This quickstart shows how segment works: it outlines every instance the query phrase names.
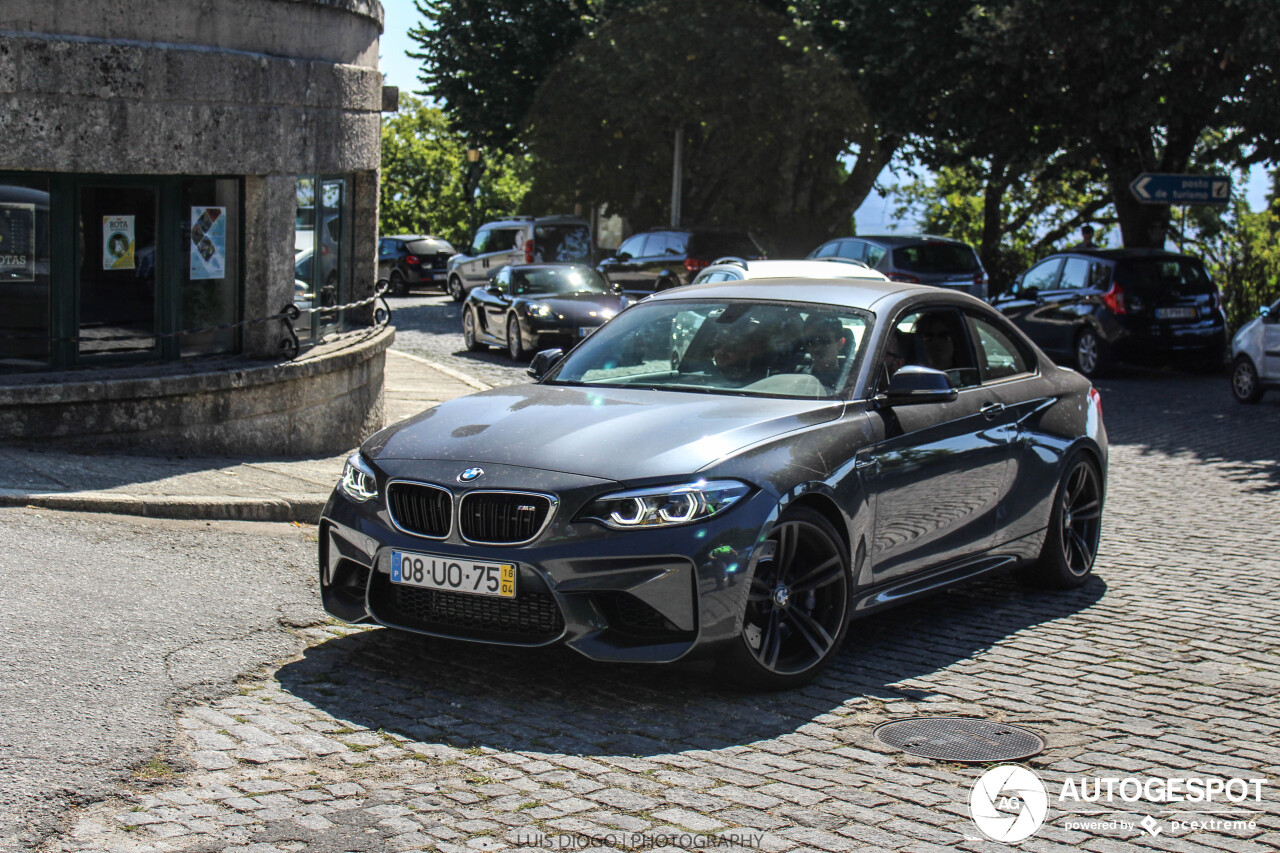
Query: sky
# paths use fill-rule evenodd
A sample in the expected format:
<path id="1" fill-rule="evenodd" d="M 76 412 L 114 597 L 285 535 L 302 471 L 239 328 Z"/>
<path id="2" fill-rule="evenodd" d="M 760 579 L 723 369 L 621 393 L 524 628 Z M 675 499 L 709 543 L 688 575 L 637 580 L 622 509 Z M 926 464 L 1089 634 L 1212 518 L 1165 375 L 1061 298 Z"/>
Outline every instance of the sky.
<path id="1" fill-rule="evenodd" d="M 387 85 L 399 87 L 402 92 L 412 92 L 421 86 L 417 79 L 418 61 L 406 57 L 406 51 L 416 49 L 417 45 L 408 38 L 407 31 L 422 20 L 412 0 L 383 0 L 385 19 L 384 33 L 380 43 L 380 66 Z M 871 234 L 892 230 L 908 230 L 912 223 L 897 223 L 892 214 L 893 205 L 879 194 L 872 194 L 856 212 L 857 232 Z M 1253 211 L 1261 210 L 1265 205 L 1265 199 L 1269 186 L 1268 175 L 1264 169 L 1254 168 L 1245 188 L 1246 196 Z M 892 181 L 888 175 L 883 175 L 881 180 Z"/>

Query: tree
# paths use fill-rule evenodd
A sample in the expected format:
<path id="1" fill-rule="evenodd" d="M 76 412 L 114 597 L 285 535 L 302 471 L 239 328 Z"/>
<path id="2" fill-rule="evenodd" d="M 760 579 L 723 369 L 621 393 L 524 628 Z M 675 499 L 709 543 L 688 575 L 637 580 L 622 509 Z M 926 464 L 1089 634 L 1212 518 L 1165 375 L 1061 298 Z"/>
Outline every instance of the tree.
<path id="1" fill-rule="evenodd" d="M 1097 167 L 1072 168 L 1071 158 L 1064 155 L 1033 166 L 1027 180 L 1009 181 L 1007 173 L 994 180 L 990 163 L 979 161 L 939 169 L 930 180 L 917 180 L 892 189 L 899 203 L 896 215 L 902 217 L 914 212 L 923 231 L 955 237 L 979 248 L 980 257 L 990 279 L 991 294 L 1002 292 L 1014 278 L 1042 256 L 1061 247 L 1063 241 L 1070 243 L 1081 225 L 1090 222 L 1100 229 L 1099 240 L 1105 239 L 1105 228 L 1116 221 L 1110 210 L 1105 180 Z M 998 194 L 998 203 L 992 204 L 992 196 Z"/>
<path id="2" fill-rule="evenodd" d="M 683 218 L 690 223 L 746 226 L 766 234 L 784 253 L 806 252 L 836 229 L 843 232 L 884 162 L 877 162 L 863 187 L 859 167 L 841 173 L 841 159 L 854 139 L 864 149 L 877 148 L 858 93 L 837 60 L 784 17 L 758 3 L 720 0 L 665 0 L 613 17 L 582 40 L 547 77 L 530 111 L 526 142 L 537 161 L 534 201 L 561 207 L 574 200 L 606 203 L 641 228 L 667 222 L 675 133 L 682 133 L 684 169 Z"/>
<path id="3" fill-rule="evenodd" d="M 1208 4 L 1195 0 L 1133 0 L 1123 3 L 1102 3 L 1095 0 L 1006 0 L 973 9 L 964 28 L 972 45 L 966 64 L 974 73 L 948 94 L 950 117 L 969 107 L 986 123 L 1006 105 L 1015 109 L 1013 134 L 990 133 L 996 153 L 1063 149 L 1102 162 L 1125 246 L 1160 248 L 1168 235 L 1171 212 L 1167 206 L 1139 204 L 1128 188 L 1142 172 L 1183 173 L 1191 166 L 1198 144 L 1211 131 L 1223 132 L 1218 146 L 1200 153 L 1199 164 L 1207 168 L 1243 160 L 1275 160 L 1280 150 L 1280 112 L 1274 47 L 1280 34 L 1280 6 L 1271 0 L 1229 0 Z M 971 124 L 960 136 L 974 140 L 977 128 Z"/>
<path id="4" fill-rule="evenodd" d="M 524 159 L 501 155 L 489 155 L 474 200 L 467 196 L 464 185 L 467 170 L 466 145 L 462 136 L 449 128 L 444 112 L 410 96 L 402 96 L 400 112 L 384 117 L 382 129 L 382 164 L 379 227 L 382 234 L 421 233 L 443 237 L 458 246 L 465 245 L 477 222 L 515 213 L 529 187 Z"/>

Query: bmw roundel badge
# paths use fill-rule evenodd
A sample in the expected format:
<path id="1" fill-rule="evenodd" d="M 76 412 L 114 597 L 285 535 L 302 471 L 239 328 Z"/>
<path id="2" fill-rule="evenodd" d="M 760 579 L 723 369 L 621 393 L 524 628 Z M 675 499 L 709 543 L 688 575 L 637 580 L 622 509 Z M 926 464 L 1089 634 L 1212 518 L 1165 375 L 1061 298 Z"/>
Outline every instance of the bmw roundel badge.
<path id="1" fill-rule="evenodd" d="M 464 483 L 471 482 L 479 478 L 484 473 L 482 468 L 478 467 L 472 467 L 465 470 L 458 475 L 457 480 Z"/>

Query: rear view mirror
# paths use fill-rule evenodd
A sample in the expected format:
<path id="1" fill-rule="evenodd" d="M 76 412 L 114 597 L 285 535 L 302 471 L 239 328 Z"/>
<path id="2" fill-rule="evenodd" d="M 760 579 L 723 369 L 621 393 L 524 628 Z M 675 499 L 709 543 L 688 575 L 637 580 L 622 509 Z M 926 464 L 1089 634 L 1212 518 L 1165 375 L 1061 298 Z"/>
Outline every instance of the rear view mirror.
<path id="1" fill-rule="evenodd" d="M 526 373 L 535 380 L 540 380 L 549 373 L 563 357 L 563 349 L 559 348 L 542 350 L 534 356 Z"/>
<path id="2" fill-rule="evenodd" d="M 916 365 L 908 365 L 899 369 L 893 376 L 886 391 L 876 397 L 876 402 L 889 407 L 914 404 L 948 402 L 957 399 L 958 395 L 946 373 L 935 369 Z"/>
<path id="3" fill-rule="evenodd" d="M 1269 306 L 1264 306 L 1258 309 L 1258 314 L 1262 319 L 1263 323 L 1275 323 L 1280 320 L 1280 317 L 1273 316 Z"/>

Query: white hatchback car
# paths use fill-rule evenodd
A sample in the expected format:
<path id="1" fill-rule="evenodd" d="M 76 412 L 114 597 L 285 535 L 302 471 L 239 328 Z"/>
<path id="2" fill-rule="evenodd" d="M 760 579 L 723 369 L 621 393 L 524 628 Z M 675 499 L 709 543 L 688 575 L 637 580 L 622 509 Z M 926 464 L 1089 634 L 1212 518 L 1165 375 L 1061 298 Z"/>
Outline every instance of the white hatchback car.
<path id="1" fill-rule="evenodd" d="M 887 280 L 884 275 L 869 268 L 865 263 L 848 259 L 831 257 L 833 258 L 801 260 L 745 260 L 738 258 L 721 258 L 700 272 L 691 284 L 714 282 L 776 278 L 845 278 L 882 281 Z"/>
<path id="2" fill-rule="evenodd" d="M 1261 308 L 1257 318 L 1243 326 L 1232 339 L 1232 392 L 1240 403 L 1257 403 L 1265 390 L 1280 389 L 1280 299 L 1270 306 Z"/>

